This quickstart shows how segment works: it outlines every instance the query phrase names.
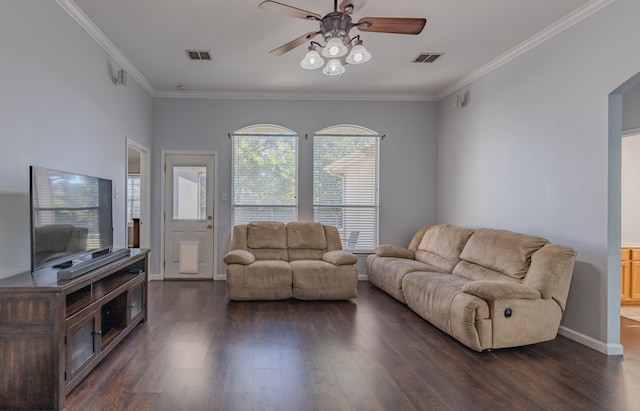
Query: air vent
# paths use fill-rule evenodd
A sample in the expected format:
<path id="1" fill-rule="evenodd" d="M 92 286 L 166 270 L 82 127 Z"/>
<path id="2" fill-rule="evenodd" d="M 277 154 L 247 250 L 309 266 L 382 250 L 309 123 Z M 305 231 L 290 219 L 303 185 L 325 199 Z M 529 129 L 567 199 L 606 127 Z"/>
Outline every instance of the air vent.
<path id="1" fill-rule="evenodd" d="M 440 57 L 443 53 L 421 53 L 412 61 L 415 63 L 432 63 Z"/>
<path id="2" fill-rule="evenodd" d="M 210 61 L 211 59 L 211 51 L 207 50 L 185 50 L 189 59 L 192 60 L 206 61 Z"/>

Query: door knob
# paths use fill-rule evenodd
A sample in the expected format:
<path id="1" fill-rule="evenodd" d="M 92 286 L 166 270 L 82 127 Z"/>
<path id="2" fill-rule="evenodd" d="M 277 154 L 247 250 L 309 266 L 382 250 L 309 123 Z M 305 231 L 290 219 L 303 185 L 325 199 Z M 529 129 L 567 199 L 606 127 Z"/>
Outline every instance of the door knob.
<path id="1" fill-rule="evenodd" d="M 212 223 L 211 225 L 210 223 L 207 227 L 208 229 L 212 229 L 213 227 Z"/>

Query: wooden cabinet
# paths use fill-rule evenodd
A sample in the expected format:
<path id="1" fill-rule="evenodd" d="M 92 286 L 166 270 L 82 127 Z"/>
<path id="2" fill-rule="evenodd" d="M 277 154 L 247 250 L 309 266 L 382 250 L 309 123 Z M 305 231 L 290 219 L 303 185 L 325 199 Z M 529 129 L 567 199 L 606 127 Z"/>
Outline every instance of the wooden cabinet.
<path id="1" fill-rule="evenodd" d="M 131 249 L 130 255 L 71 280 L 58 280 L 56 271 L 48 268 L 33 273 L 29 272 L 0 280 L 0 362 L 0 391 L 1 409 L 46 409 L 63 410 L 65 396 L 118 344 L 140 323 L 147 319 L 148 250 Z"/>
<path id="2" fill-rule="evenodd" d="M 621 304 L 640 304 L 640 248 L 622 248 L 621 253 Z"/>

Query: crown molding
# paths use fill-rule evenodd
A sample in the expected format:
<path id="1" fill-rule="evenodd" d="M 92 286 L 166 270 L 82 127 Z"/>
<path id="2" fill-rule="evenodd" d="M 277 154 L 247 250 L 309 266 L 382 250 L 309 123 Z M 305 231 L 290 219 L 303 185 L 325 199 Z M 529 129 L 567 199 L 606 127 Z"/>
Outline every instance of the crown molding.
<path id="1" fill-rule="evenodd" d="M 337 99 L 344 101 L 438 101 L 437 96 L 426 94 L 378 94 L 356 93 L 324 93 L 282 92 L 278 93 L 274 92 L 230 92 L 208 91 L 199 91 L 157 90 L 153 96 L 157 98 L 211 99 L 242 99 L 265 100 L 301 100 L 334 101 Z"/>
<path id="2" fill-rule="evenodd" d="M 533 48 L 546 41 L 590 16 L 617 0 L 592 0 L 568 15 L 527 39 L 515 47 L 461 78 L 439 93 L 437 95 L 438 100 L 441 100 L 511 61 Z"/>
<path id="3" fill-rule="evenodd" d="M 432 94 L 393 94 L 339 93 L 267 92 L 235 92 L 201 91 L 156 90 L 153 86 L 81 9 L 77 6 L 73 0 L 55 0 L 114 60 L 154 98 L 182 98 L 205 99 L 245 99 L 268 100 L 333 100 L 337 98 L 347 101 L 438 101 L 437 96 Z"/>
<path id="4" fill-rule="evenodd" d="M 144 76 L 119 50 L 110 40 L 76 4 L 73 0 L 56 0 L 59 5 L 100 45 L 127 73 L 127 74 L 137 82 L 153 97 L 156 90 Z"/>
<path id="5" fill-rule="evenodd" d="M 381 94 L 347 93 L 259 92 L 180 91 L 176 90 L 156 90 L 153 86 L 144 76 L 117 48 L 109 39 L 72 0 L 56 0 L 59 5 L 124 69 L 136 81 L 154 98 L 228 99 L 287 100 L 316 100 L 321 101 L 338 99 L 348 101 L 439 101 L 488 74 L 528 51 L 595 13 L 617 0 L 592 0 L 576 10 L 486 64 L 464 76 L 460 79 L 436 94 Z"/>

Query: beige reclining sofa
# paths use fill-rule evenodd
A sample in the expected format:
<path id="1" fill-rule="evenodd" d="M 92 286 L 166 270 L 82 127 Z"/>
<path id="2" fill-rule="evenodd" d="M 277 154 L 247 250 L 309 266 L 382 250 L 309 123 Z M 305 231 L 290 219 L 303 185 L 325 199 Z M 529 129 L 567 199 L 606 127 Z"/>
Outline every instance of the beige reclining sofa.
<path id="1" fill-rule="evenodd" d="M 224 261 L 227 265 L 227 297 L 232 300 L 276 300 L 292 298 L 307 300 L 315 299 L 330 300 L 351 299 L 357 296 L 358 273 L 356 268 L 357 256 L 342 250 L 342 245 L 338 230 L 334 227 L 314 222 L 298 221 L 285 224 L 278 222 L 252 222 L 246 225 L 234 225 L 230 251 L 224 256 Z"/>
<path id="2" fill-rule="evenodd" d="M 544 238 L 502 230 L 484 228 L 472 229 L 449 225 L 424 226 L 415 234 L 407 249 L 392 244 L 376 247 L 375 253 L 367 257 L 366 268 L 369 281 L 405 304 L 435 326 L 476 351 L 518 346 L 551 340 L 556 337 L 567 300 L 576 254 L 572 248 L 551 243 Z"/>

